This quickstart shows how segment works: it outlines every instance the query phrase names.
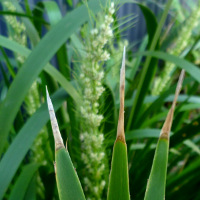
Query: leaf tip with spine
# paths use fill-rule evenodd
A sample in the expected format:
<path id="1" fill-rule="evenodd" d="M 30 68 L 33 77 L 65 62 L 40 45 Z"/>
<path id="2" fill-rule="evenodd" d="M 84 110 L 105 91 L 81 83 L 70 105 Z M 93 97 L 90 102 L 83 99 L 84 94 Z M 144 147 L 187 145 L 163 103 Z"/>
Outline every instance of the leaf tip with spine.
<path id="1" fill-rule="evenodd" d="M 54 110 L 53 105 L 50 98 L 47 87 L 46 85 L 46 92 L 47 102 L 50 118 L 53 134 L 55 142 L 55 149 L 56 151 L 61 148 L 64 148 L 63 140 L 62 139 L 59 129 L 57 121 Z"/>
<path id="2" fill-rule="evenodd" d="M 167 170 L 168 157 L 169 147 L 169 137 L 171 129 L 174 112 L 177 99 L 181 89 L 185 71 L 183 69 L 180 74 L 173 102 L 171 107 L 169 111 L 161 131 L 160 135 L 156 149 L 152 166 L 146 190 L 144 199 L 147 200 L 153 200 L 151 199 L 158 200 L 165 199 L 166 182 Z"/>
<path id="3" fill-rule="evenodd" d="M 161 138 L 169 140 L 169 137 L 171 129 L 173 117 L 174 112 L 176 103 L 178 98 L 179 93 L 180 93 L 184 77 L 185 73 L 185 72 L 186 71 L 182 70 L 180 75 L 179 78 L 176 89 L 175 94 L 175 96 L 173 101 L 172 106 L 168 113 L 167 117 L 162 128 L 160 135 L 160 140 Z"/>
<path id="4" fill-rule="evenodd" d="M 125 57 L 126 49 L 124 45 L 123 57 L 122 60 L 122 64 L 120 74 L 120 108 L 118 124 L 117 133 L 117 139 L 115 140 L 119 140 L 125 143 L 124 125 L 124 98 L 125 82 Z"/>
<path id="5" fill-rule="evenodd" d="M 120 73 L 120 106 L 118 123 L 116 140 L 114 144 L 111 164 L 111 168 L 109 180 L 109 184 L 108 191 L 107 200 L 130 200 L 129 184 L 128 167 L 127 148 L 125 139 L 124 128 L 124 101 L 125 79 L 125 46 L 124 48 L 122 61 L 122 65 Z"/>

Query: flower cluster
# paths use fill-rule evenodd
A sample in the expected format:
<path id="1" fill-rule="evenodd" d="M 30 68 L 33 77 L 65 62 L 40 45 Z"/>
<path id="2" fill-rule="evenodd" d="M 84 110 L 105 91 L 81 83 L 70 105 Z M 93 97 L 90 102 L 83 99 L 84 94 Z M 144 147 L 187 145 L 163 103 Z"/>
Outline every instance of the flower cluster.
<path id="1" fill-rule="evenodd" d="M 104 47 L 107 43 L 113 36 L 113 32 L 111 26 L 114 20 L 112 16 L 113 15 L 115 11 L 114 7 L 114 3 L 112 2 L 108 11 L 107 15 L 105 15 L 104 22 L 104 23 L 100 25 L 99 29 L 96 28 L 91 30 L 90 34 L 91 32 L 90 44 L 87 50 L 88 50 L 87 57 L 90 60 L 95 62 L 96 61 L 105 61 L 109 59 L 110 58 L 110 54 L 104 49 Z"/>
<path id="2" fill-rule="evenodd" d="M 15 41 L 24 46 L 26 46 L 27 42 L 27 38 L 25 33 L 26 29 L 25 25 L 22 22 L 18 21 L 16 17 L 14 16 L 12 16 L 6 15 L 5 18 L 7 22 L 11 27 L 13 30 L 13 32 L 14 34 L 8 37 L 12 40 Z M 8 1 L 4 1 L 3 4 L 7 10 L 11 11 L 12 12 L 16 12 L 16 9 L 12 3 L 13 2 Z M 17 56 L 17 60 L 21 63 L 23 63 L 25 58 L 22 56 L 18 54 Z"/>
<path id="3" fill-rule="evenodd" d="M 83 150 L 84 150 L 81 155 L 81 159 L 82 159 L 85 165 L 85 171 L 87 171 L 89 175 L 84 178 L 83 181 L 85 187 L 84 188 L 89 197 L 88 199 L 94 200 L 95 199 L 101 199 L 101 194 L 106 184 L 106 180 L 102 179 L 102 174 L 104 174 L 105 168 L 105 162 L 106 156 L 104 150 L 102 146 L 104 140 L 104 136 L 102 133 L 98 133 L 98 132 L 92 134 L 87 132 L 85 132 L 80 134 L 80 139 L 83 145 L 82 146 Z"/>
<path id="4" fill-rule="evenodd" d="M 192 35 L 192 30 L 199 24 L 200 12 L 200 6 L 197 6 L 196 10 L 193 12 L 188 20 L 186 25 L 181 29 L 179 37 L 177 38 L 176 45 L 174 48 L 171 48 L 169 53 L 173 55 L 179 56 L 184 50 L 187 46 L 191 45 L 190 41 L 191 33 Z M 153 87 L 152 94 L 157 95 L 159 95 L 161 91 L 165 88 L 171 77 L 170 75 L 172 74 L 175 69 L 175 65 L 172 63 L 167 63 L 167 64 L 164 69 L 164 70 L 161 75 L 155 82 L 154 89 Z"/>
<path id="5" fill-rule="evenodd" d="M 32 85 L 25 100 L 27 108 L 27 111 L 30 116 L 38 109 L 40 105 L 40 101 L 38 91 L 38 85 L 36 80 Z"/>
<path id="6" fill-rule="evenodd" d="M 110 7 L 106 13 L 104 20 L 103 19 L 104 23 L 91 30 L 89 37 L 89 41 L 87 45 L 87 53 L 86 58 L 83 59 L 83 63 L 80 69 L 81 73 L 80 75 L 83 94 L 83 103 L 80 109 L 81 115 L 83 119 L 83 133 L 79 135 L 82 143 L 82 150 L 81 159 L 85 166 L 84 176 L 83 183 L 86 194 L 88 194 L 87 199 L 96 200 L 101 199 L 101 195 L 104 188 L 105 188 L 106 182 L 103 178 L 104 171 L 106 164 L 107 159 L 106 158 L 105 151 L 103 147 L 104 135 L 99 131 L 99 127 L 103 119 L 103 115 L 99 114 L 99 99 L 105 89 L 103 86 L 104 71 L 102 67 L 104 61 L 107 61 L 110 57 L 110 55 L 106 49 L 106 45 L 113 35 L 111 25 L 114 21 L 112 16 L 115 11 L 114 7 L 114 3 L 111 3 Z"/>

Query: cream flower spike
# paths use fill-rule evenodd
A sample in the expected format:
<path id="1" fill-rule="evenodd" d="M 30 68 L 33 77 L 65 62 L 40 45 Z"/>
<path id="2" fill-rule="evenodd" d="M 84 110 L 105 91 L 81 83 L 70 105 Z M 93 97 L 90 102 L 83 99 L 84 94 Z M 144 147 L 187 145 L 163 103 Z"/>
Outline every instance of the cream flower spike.
<path id="1" fill-rule="evenodd" d="M 53 105 L 49 96 L 48 90 L 46 85 L 46 92 L 47 102 L 50 118 L 53 134 L 55 142 L 55 150 L 57 151 L 59 149 L 64 147 L 64 145 L 59 129 L 57 121 L 54 110 Z"/>
<path id="2" fill-rule="evenodd" d="M 120 107 L 119 116 L 117 132 L 117 140 L 121 140 L 121 141 L 125 142 L 124 125 L 124 98 L 125 82 L 125 57 L 126 49 L 124 45 L 124 48 L 122 62 L 122 66 L 120 72 Z"/>

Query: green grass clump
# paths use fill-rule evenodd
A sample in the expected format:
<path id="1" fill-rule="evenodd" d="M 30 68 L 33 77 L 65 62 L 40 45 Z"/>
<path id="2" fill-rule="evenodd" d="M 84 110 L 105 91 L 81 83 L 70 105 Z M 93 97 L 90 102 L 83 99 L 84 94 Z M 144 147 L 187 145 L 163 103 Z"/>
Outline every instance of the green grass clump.
<path id="1" fill-rule="evenodd" d="M 131 28 L 131 35 L 137 30 L 133 27 L 137 22 L 137 13 L 133 13 L 120 19 L 116 13 L 126 1 L 90 0 L 73 5 L 71 0 L 62 1 L 62 12 L 56 1 L 41 1 L 34 5 L 29 5 L 29 1 L 13 1 L 0 1 L 1 24 L 4 23 L 7 35 L 0 35 L 0 199 L 11 199 L 24 200 L 36 199 L 40 200 L 75 199 L 99 200 L 112 199 L 164 199 L 199 200 L 200 172 L 199 168 L 200 140 L 199 134 L 200 126 L 200 109 L 199 86 L 200 81 L 199 56 L 199 20 L 196 14 L 199 7 L 196 1 L 167 1 L 159 11 L 159 15 L 155 14 L 145 2 L 136 4 L 144 17 L 147 31 L 145 37 L 136 43 L 130 41 L 124 42 L 124 30 Z M 173 73 L 167 76 L 170 80 L 165 87 L 159 86 L 159 93 L 154 93 L 156 80 L 162 80 L 162 74 L 169 65 L 173 66 Z M 49 115 L 45 99 L 45 88 L 47 84 L 56 114 L 56 119 L 51 105 L 50 110 L 54 134 L 51 134 L 51 125 L 49 121 Z M 187 72 L 183 83 L 183 89 L 177 98 L 180 88 L 176 91 L 176 85 L 181 68 Z M 126 57 L 122 53 L 124 45 L 128 51 Z M 9 2 L 13 9 L 6 7 L 4 2 Z M 107 41 L 104 36 L 106 29 L 109 36 Z M 69 8 L 63 17 L 63 9 Z M 120 75 L 121 59 L 122 61 L 121 82 Z M 123 70 L 126 62 L 126 75 Z M 188 41 L 182 41 L 190 35 Z M 67 141 L 67 148 L 63 144 Z"/>

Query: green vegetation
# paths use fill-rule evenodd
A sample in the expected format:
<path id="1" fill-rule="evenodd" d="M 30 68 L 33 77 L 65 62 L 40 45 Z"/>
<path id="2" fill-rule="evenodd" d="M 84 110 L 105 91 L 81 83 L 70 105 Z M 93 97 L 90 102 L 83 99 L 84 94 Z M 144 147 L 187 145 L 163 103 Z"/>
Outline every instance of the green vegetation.
<path id="1" fill-rule="evenodd" d="M 0 199 L 34 200 L 38 199 L 57 200 L 98 200 L 102 199 L 115 200 L 161 200 L 165 199 L 198 200 L 200 195 L 199 189 L 200 181 L 200 135 L 200 113 L 199 82 L 200 84 L 199 56 L 200 50 L 199 3 L 195 1 L 168 1 L 162 7 L 158 17 L 149 9 L 148 5 L 134 2 L 140 9 L 146 23 L 147 31 L 146 35 L 141 41 L 137 41 L 137 47 L 133 48 L 135 44 L 123 39 L 124 30 L 128 30 L 138 23 L 136 13 L 119 18 L 117 12 L 121 5 L 131 1 L 119 0 L 121 1 L 95 0 L 79 2 L 75 7 L 71 0 L 65 2 L 70 10 L 64 17 L 55 1 L 41 1 L 33 6 L 26 0 L 21 3 L 15 0 L 9 1 L 0 1 L 2 9 L 0 14 L 6 27 L 7 36 L 0 35 Z"/>

